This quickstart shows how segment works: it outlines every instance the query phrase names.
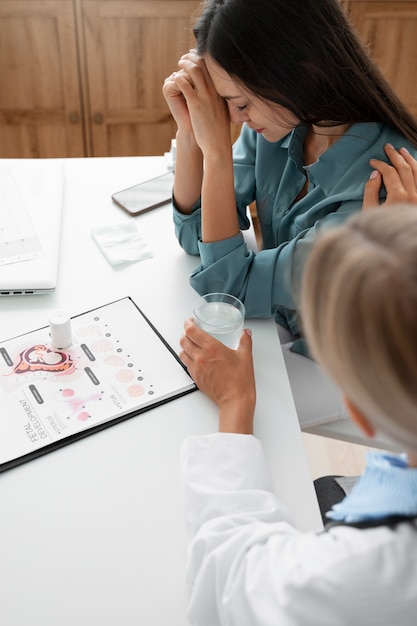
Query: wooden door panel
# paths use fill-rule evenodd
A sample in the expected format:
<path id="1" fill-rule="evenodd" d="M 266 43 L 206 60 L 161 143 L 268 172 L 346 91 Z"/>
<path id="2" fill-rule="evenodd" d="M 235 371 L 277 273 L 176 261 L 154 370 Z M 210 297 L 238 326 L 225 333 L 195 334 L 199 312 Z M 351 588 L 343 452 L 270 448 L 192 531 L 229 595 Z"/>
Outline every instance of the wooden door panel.
<path id="1" fill-rule="evenodd" d="M 358 30 L 363 40 L 368 43 L 377 62 L 383 73 L 401 99 L 407 104 L 413 114 L 417 116 L 417 86 L 415 62 L 417 58 L 417 2 L 375 2 L 366 1 L 362 2 L 352 2 L 349 7 L 351 18 Z"/>
<path id="2" fill-rule="evenodd" d="M 71 0 L 0 0 L 0 40 L 1 44 L 0 67 L 0 157 L 50 157 L 83 156 L 85 149 L 81 110 L 73 5 Z"/>
<path id="3" fill-rule="evenodd" d="M 200 5 L 199 1 L 179 0 L 86 0 L 83 4 L 88 94 L 91 109 L 92 139 L 91 152 L 96 156 L 113 155 L 159 155 L 170 149 L 170 141 L 175 132 L 175 126 L 162 94 L 163 79 L 176 68 L 179 56 L 188 50 L 193 41 L 191 29 L 193 11 Z"/>

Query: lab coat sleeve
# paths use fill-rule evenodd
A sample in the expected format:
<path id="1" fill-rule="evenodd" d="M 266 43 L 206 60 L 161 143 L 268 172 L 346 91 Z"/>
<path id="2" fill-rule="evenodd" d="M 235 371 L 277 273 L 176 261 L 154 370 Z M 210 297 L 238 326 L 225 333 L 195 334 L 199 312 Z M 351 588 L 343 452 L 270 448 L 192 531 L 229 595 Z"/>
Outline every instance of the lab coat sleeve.
<path id="1" fill-rule="evenodd" d="M 190 624 L 202 626 L 253 626 L 298 624 L 300 613 L 299 593 L 301 593 L 303 606 L 308 608 L 308 582 L 311 574 L 308 566 L 302 567 L 305 551 L 309 552 L 313 564 L 320 559 L 314 544 L 310 546 L 292 525 L 289 513 L 272 492 L 272 485 L 260 441 L 251 436 L 220 433 L 201 437 L 190 437 L 184 444 L 182 451 L 182 470 L 189 544 L 187 579 L 190 594 L 188 618 Z"/>
<path id="2" fill-rule="evenodd" d="M 238 435 L 222 433 L 203 437 L 190 437 L 185 441 L 182 451 L 182 475 L 184 487 L 186 518 L 190 547 L 187 574 L 187 581 L 190 587 L 190 605 L 189 618 L 192 624 L 218 625 L 229 623 L 244 625 L 252 622 L 227 621 L 224 617 L 228 611 L 222 609 L 223 603 L 228 603 L 228 595 L 235 597 L 235 586 L 245 585 L 240 579 L 243 574 L 248 551 L 267 540 L 269 524 L 279 520 L 291 534 L 288 513 L 271 492 L 272 486 L 259 440 L 249 435 Z"/>
<path id="3" fill-rule="evenodd" d="M 188 622 L 191 626 L 304 626 L 312 624 L 323 626 L 347 626 L 353 624 L 384 625 L 393 623 L 414 624 L 413 597 L 410 592 L 414 578 L 410 569 L 393 568 L 394 554 L 398 556 L 396 563 L 408 559 L 409 548 L 405 544 L 400 548 L 395 533 L 383 528 L 365 532 L 356 529 L 340 527 L 324 533 L 300 532 L 293 527 L 288 513 L 273 492 L 260 442 L 251 435 L 218 434 L 187 438 L 182 449 L 182 475 L 189 542 L 187 580 L 189 589 Z M 398 593 L 400 600 L 392 603 Z"/>

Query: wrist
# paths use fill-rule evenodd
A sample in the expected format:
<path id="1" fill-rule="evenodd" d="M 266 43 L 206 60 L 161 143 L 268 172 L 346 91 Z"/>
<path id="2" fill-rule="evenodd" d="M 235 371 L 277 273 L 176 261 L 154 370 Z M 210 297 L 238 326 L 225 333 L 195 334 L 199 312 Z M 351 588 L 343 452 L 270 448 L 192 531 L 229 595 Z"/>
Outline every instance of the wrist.
<path id="1" fill-rule="evenodd" d="M 232 147 L 231 143 L 223 146 L 219 145 L 214 146 L 207 150 L 203 151 L 204 162 L 206 167 L 210 167 L 212 166 L 216 168 L 232 167 L 233 161 L 233 156 Z"/>
<path id="2" fill-rule="evenodd" d="M 245 401 L 237 401 L 232 403 L 228 403 L 221 407 L 219 411 L 219 432 L 242 434 L 253 434 L 253 427 L 255 404 L 255 398 L 250 398 Z"/>
<path id="3" fill-rule="evenodd" d="M 176 140 L 177 150 L 183 148 L 188 151 L 191 150 L 201 153 L 201 151 L 195 139 L 194 133 L 192 129 L 190 130 L 182 129 L 178 128 L 176 134 Z"/>

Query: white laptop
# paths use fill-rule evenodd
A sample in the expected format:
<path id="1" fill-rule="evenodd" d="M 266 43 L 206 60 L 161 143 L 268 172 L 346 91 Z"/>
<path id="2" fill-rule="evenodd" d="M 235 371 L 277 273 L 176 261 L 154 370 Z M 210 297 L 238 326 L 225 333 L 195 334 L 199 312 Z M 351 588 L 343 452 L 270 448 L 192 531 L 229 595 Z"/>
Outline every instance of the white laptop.
<path id="1" fill-rule="evenodd" d="M 51 159 L 0 159 L 0 296 L 46 294 L 55 290 L 57 280 L 63 200 L 64 172 L 62 161 Z"/>

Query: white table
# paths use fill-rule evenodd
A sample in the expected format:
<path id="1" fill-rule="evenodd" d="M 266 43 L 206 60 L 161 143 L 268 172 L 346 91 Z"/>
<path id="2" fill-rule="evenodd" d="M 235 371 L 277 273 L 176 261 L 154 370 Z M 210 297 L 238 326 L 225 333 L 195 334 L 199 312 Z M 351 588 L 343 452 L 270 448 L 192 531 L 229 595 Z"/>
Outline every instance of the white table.
<path id="1" fill-rule="evenodd" d="M 403 452 L 403 447 L 386 435 L 382 433 L 378 433 L 371 439 L 367 438 L 351 419 L 343 419 L 303 429 L 303 432 L 320 436 L 327 437 L 355 444 L 378 448 L 384 450 L 388 450 L 394 452 Z"/>
<path id="2" fill-rule="evenodd" d="M 217 426 L 216 407 L 198 391 L 18 467 L 0 474 L 0 622 L 6 626 L 115 626 L 185 626 L 186 590 L 184 580 L 186 545 L 179 474 L 179 449 L 186 435 L 214 432 Z M 55 294 L 0 298 L 0 340 L 46 325 L 49 311 L 61 307 L 73 315 L 129 294 L 177 351 L 184 319 L 190 316 L 196 294 L 189 285 L 188 276 L 199 260 L 184 254 L 175 237 L 170 206 L 161 207 L 136 219 L 141 234 L 153 253 L 153 258 L 114 271 L 90 238 L 90 227 L 123 222 L 130 218 L 109 199 L 112 192 L 166 171 L 163 157 L 65 160 L 66 184 L 59 281 Z M 278 495 L 288 506 L 299 529 L 320 529 L 321 522 L 274 322 L 270 320 L 247 320 L 253 331 L 254 357 L 258 391 L 256 434 L 263 441 Z"/>

